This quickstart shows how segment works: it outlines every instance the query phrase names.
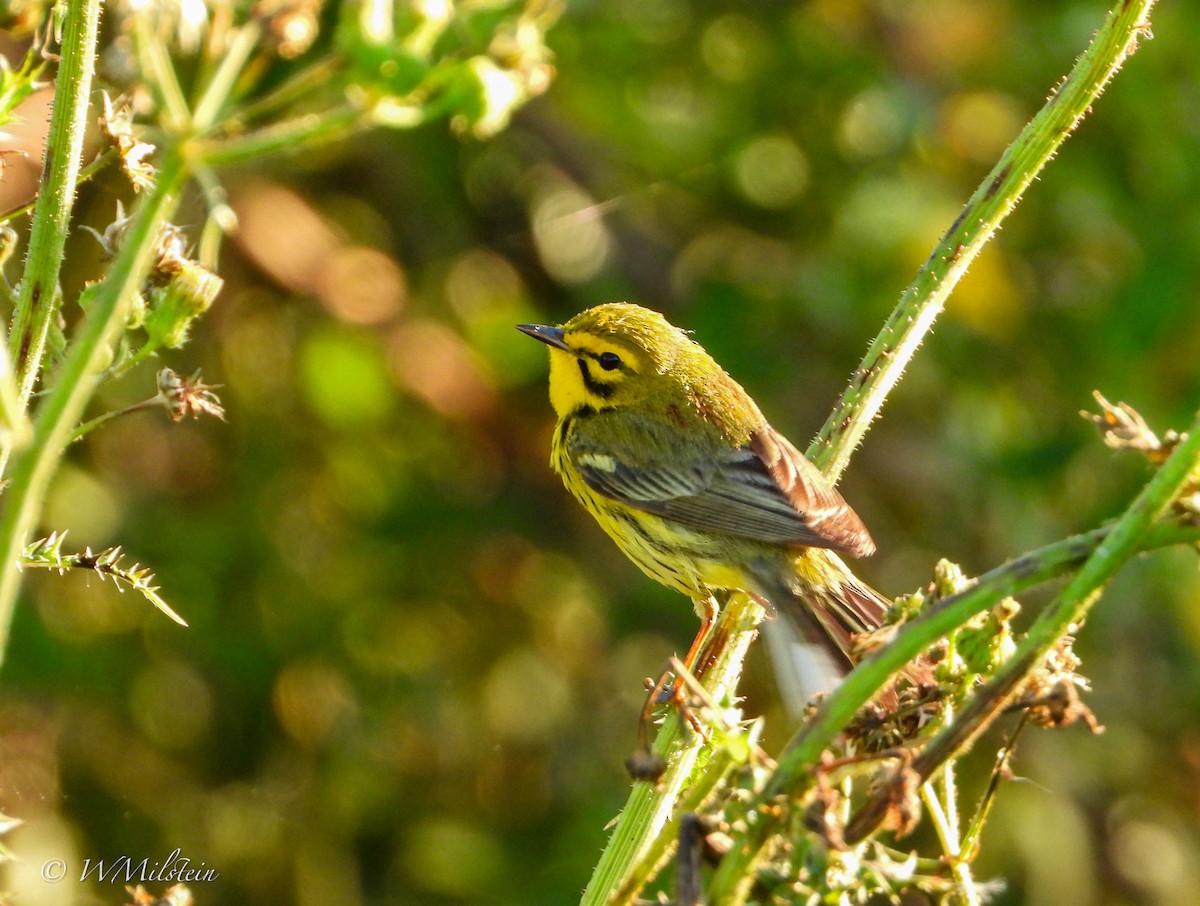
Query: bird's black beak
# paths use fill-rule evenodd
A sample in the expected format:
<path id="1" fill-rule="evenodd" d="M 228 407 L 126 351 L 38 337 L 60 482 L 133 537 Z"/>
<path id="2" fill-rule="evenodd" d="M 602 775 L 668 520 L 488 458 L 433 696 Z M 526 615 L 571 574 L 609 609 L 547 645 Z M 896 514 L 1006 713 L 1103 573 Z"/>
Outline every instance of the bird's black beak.
<path id="1" fill-rule="evenodd" d="M 557 327 L 528 324 L 515 325 L 518 330 L 552 347 L 568 352 L 572 351 L 565 341 L 563 328 Z"/>

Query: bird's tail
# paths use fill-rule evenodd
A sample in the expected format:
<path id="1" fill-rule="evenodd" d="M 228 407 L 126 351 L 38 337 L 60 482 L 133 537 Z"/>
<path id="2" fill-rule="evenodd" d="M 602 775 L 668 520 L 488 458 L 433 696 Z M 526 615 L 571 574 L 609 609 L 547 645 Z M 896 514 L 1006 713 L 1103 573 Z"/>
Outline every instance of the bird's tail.
<path id="1" fill-rule="evenodd" d="M 764 624 L 764 632 L 783 699 L 790 713 L 799 717 L 814 693 L 833 689 L 854 665 L 853 650 L 855 636 L 881 627 L 892 602 L 856 577 L 836 554 L 824 549 L 807 549 L 795 557 L 790 569 L 762 568 L 755 571 L 755 577 L 763 593 L 776 610 L 776 619 Z"/>

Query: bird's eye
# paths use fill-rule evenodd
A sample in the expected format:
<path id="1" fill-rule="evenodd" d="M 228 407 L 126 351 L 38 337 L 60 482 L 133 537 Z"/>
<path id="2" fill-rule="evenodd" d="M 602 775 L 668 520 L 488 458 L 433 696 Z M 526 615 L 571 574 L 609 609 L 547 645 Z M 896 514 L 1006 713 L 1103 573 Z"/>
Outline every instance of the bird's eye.
<path id="1" fill-rule="evenodd" d="M 616 354 L 612 352 L 604 352 L 599 355 L 597 360 L 602 369 L 609 371 L 615 370 L 621 367 L 622 363 L 621 358 Z"/>

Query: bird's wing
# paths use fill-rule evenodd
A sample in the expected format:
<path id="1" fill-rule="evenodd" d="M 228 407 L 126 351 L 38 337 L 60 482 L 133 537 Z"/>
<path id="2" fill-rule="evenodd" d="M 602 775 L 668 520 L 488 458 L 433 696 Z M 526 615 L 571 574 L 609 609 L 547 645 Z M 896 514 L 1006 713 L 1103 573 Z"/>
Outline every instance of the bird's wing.
<path id="1" fill-rule="evenodd" d="M 624 431 L 625 447 L 592 443 L 597 432 L 580 425 L 569 440 L 571 457 L 583 480 L 596 492 L 640 510 L 656 514 L 691 527 L 769 543 L 826 548 L 862 557 L 874 551 L 874 545 L 860 519 L 815 467 L 781 435 L 766 425 L 753 433 L 747 445 L 689 459 L 680 449 L 658 446 L 664 432 L 646 432 L 645 443 L 638 443 L 640 431 Z"/>

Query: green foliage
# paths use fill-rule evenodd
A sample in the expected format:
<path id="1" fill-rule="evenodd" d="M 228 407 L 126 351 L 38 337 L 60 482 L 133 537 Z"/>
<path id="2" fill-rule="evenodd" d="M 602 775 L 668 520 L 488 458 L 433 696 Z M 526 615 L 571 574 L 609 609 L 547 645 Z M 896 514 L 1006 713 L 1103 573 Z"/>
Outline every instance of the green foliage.
<path id="1" fill-rule="evenodd" d="M 30 48 L 18 69 L 13 69 L 6 58 L 0 58 L 0 128 L 19 119 L 14 111 L 29 95 L 40 87 L 37 79 L 43 68 L 35 48 Z"/>
<path id="2" fill-rule="evenodd" d="M 55 533 L 27 545 L 21 557 L 21 567 L 26 568 L 39 568 L 53 570 L 61 574 L 73 569 L 82 569 L 93 573 L 102 580 L 110 578 L 118 590 L 130 589 L 135 591 L 178 624 L 186 627 L 187 623 L 160 596 L 151 571 L 136 563 L 129 567 L 122 563 L 124 555 L 119 547 L 108 548 L 97 553 L 88 548 L 82 553 L 66 554 L 61 549 L 66 536 L 66 531 Z"/>

